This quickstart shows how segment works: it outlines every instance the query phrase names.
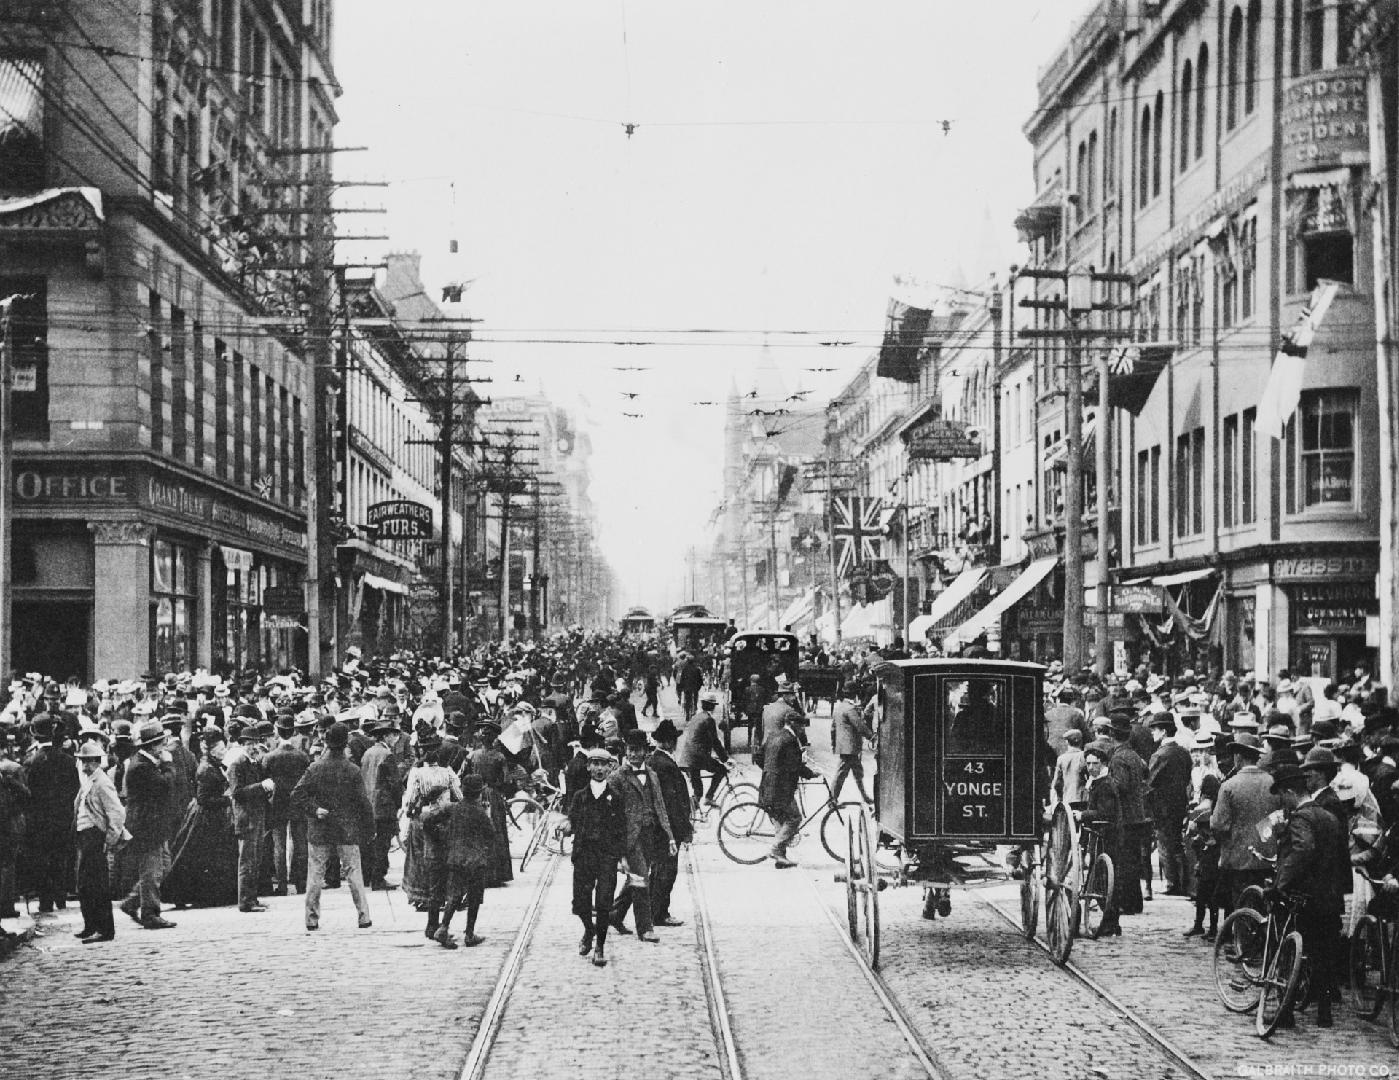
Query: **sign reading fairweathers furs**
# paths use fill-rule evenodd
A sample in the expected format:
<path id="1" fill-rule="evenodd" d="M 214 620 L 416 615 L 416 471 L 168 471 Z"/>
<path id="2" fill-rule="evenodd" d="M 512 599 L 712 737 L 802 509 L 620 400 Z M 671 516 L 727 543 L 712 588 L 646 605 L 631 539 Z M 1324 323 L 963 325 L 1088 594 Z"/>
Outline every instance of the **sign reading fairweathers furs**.
<path id="1" fill-rule="evenodd" d="M 980 430 L 959 421 L 945 420 L 934 420 L 906 434 L 909 460 L 951 461 L 959 459 L 980 457 L 984 451 Z"/>
<path id="2" fill-rule="evenodd" d="M 397 500 L 372 504 L 367 510 L 367 524 L 378 531 L 379 538 L 396 540 L 415 539 L 432 539 L 434 535 L 433 513 L 431 506 L 406 500 Z"/>

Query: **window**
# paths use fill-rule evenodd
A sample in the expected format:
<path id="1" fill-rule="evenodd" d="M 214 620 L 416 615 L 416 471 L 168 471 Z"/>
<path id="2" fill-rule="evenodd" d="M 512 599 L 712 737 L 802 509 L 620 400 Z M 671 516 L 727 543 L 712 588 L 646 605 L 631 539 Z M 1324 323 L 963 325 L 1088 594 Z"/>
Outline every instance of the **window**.
<path id="1" fill-rule="evenodd" d="M 1160 446 L 1138 451 L 1136 466 L 1136 493 L 1135 538 L 1138 546 L 1159 543 L 1159 523 L 1160 501 L 1159 481 L 1160 471 Z"/>
<path id="2" fill-rule="evenodd" d="M 1245 28 L 1244 83 L 1243 92 L 1244 96 L 1243 111 L 1245 116 L 1252 114 L 1256 107 L 1258 98 L 1259 60 L 1259 46 L 1261 15 L 1261 0 L 1250 0 Z"/>
<path id="3" fill-rule="evenodd" d="M 245 454 L 247 411 L 245 387 L 245 359 L 239 351 L 233 351 L 233 482 L 241 486 L 246 482 L 247 472 L 247 463 Z"/>
<path id="4" fill-rule="evenodd" d="M 1162 169 L 1162 130 L 1165 122 L 1164 113 L 1164 95 L 1158 90 L 1155 105 L 1155 124 L 1152 130 L 1152 198 L 1161 195 Z"/>
<path id="5" fill-rule="evenodd" d="M 1255 433 L 1257 410 L 1252 407 L 1242 411 L 1240 428 L 1239 477 L 1238 485 L 1240 513 L 1239 524 L 1253 524 L 1257 519 L 1255 492 Z"/>
<path id="6" fill-rule="evenodd" d="M 1236 245 L 1231 228 L 1226 228 L 1215 245 L 1215 271 L 1218 284 L 1217 297 L 1218 302 L 1216 322 L 1222 330 L 1234 326 L 1237 308 L 1238 284 L 1238 268 L 1236 260 Z"/>
<path id="7" fill-rule="evenodd" d="M 1144 207 L 1150 199 L 1150 165 L 1152 113 L 1150 105 L 1143 107 L 1139 132 L 1137 162 L 1138 207 Z"/>
<path id="8" fill-rule="evenodd" d="M 1239 447 L 1239 414 L 1234 414 L 1222 419 L 1222 467 L 1220 471 L 1222 485 L 1221 514 L 1223 527 L 1230 528 L 1238 523 L 1238 480 L 1237 471 Z"/>
<path id="9" fill-rule="evenodd" d="M 1225 77 L 1225 131 L 1232 131 L 1239 120 L 1240 84 L 1242 80 L 1243 18 L 1241 10 L 1235 6 L 1230 17 L 1228 28 Z"/>
<path id="10" fill-rule="evenodd" d="M 1191 134 L 1191 121 L 1194 104 L 1193 97 L 1193 70 L 1191 61 L 1187 59 L 1183 66 L 1180 79 L 1177 99 L 1178 103 L 1179 123 L 1180 168 L 1182 172 L 1189 167 L 1193 145 Z"/>
<path id="11" fill-rule="evenodd" d="M 1299 513 L 1318 508 L 1352 509 L 1357 501 L 1356 465 L 1358 390 L 1346 388 L 1303 392 L 1298 409 L 1288 424 L 1285 433 L 1287 508 L 1288 513 Z"/>
<path id="12" fill-rule="evenodd" d="M 1174 483 L 1175 491 L 1175 535 L 1182 537 L 1202 534 L 1204 530 L 1205 431 L 1203 427 L 1198 427 L 1177 437 Z"/>
<path id="13" fill-rule="evenodd" d="M 193 667 L 192 640 L 195 609 L 194 556 L 191 549 L 158 539 L 152 549 L 151 592 L 150 616 L 151 620 L 151 671 L 189 671 Z"/>
<path id="14" fill-rule="evenodd" d="M 1253 316 L 1256 304 L 1257 220 L 1256 216 L 1248 216 L 1244 220 L 1240 230 L 1239 279 L 1240 318 L 1245 321 Z"/>
<path id="15" fill-rule="evenodd" d="M 45 72 L 42 57 L 0 57 L 0 192 L 28 192 L 43 188 L 46 178 L 46 163 L 44 133 Z"/>
<path id="16" fill-rule="evenodd" d="M 1117 110 L 1114 108 L 1110 110 L 1104 140 L 1103 179 L 1104 201 L 1112 200 L 1115 194 L 1117 154 Z"/>
<path id="17" fill-rule="evenodd" d="M 1295 77 L 1304 73 L 1302 65 L 1303 43 L 1305 35 L 1303 13 L 1303 0 L 1292 0 L 1290 14 L 1290 25 L 1292 29 L 1290 40 L 1290 74 Z"/>
<path id="18" fill-rule="evenodd" d="M 1202 329 L 1205 295 L 1203 285 L 1205 281 L 1205 255 L 1201 252 L 1193 256 L 1190 261 L 1191 299 L 1191 312 L 1188 339 L 1192 344 L 1199 345 L 1202 340 Z"/>
<path id="19" fill-rule="evenodd" d="M 192 401 L 192 411 L 194 463 L 196 467 L 203 468 L 205 464 L 206 450 L 206 440 L 205 421 L 206 415 L 205 386 L 206 380 L 203 326 L 195 321 L 193 328 L 191 358 L 193 388 Z"/>
<path id="20" fill-rule="evenodd" d="M 1305 14 L 1299 28 L 1304 35 L 1304 45 L 1301 53 L 1306 72 L 1320 71 L 1324 66 L 1325 26 L 1328 0 L 1307 0 Z"/>
<path id="21" fill-rule="evenodd" d="M 181 461 L 185 459 L 188 447 L 187 432 L 188 403 L 186 353 L 186 331 L 185 314 L 182 309 L 172 306 L 170 314 L 170 337 L 169 341 L 171 380 L 171 391 L 170 398 L 172 455 Z"/>
<path id="22" fill-rule="evenodd" d="M 165 401 L 164 344 L 160 328 L 162 323 L 162 306 L 159 294 L 151 290 L 149 294 L 149 320 L 147 332 L 147 347 L 150 364 L 150 386 L 149 390 L 151 446 L 158 453 L 164 453 L 165 419 Z"/>
<path id="23" fill-rule="evenodd" d="M 0 298 L 15 297 L 10 307 L 10 335 L 14 381 L 12 390 L 11 407 L 15 436 L 20 439 L 48 440 L 49 436 L 48 406 L 49 402 L 47 359 L 47 281 L 45 277 L 0 277 Z"/>
<path id="24" fill-rule="evenodd" d="M 1173 331 L 1178 340 L 1184 342 L 1188 340 L 1189 323 L 1192 303 L 1192 291 L 1190 277 L 1190 260 L 1186 257 L 1177 266 L 1175 284 L 1175 319 Z"/>
<path id="25" fill-rule="evenodd" d="M 1097 188 L 1098 156 L 1098 134 L 1095 130 L 1090 133 L 1088 141 L 1087 188 L 1087 197 L 1089 213 L 1096 213 L 1099 203 L 1099 196 Z"/>
<path id="26" fill-rule="evenodd" d="M 1088 192 L 1088 150 L 1086 142 L 1080 142 L 1077 149 L 1077 164 L 1075 180 L 1075 193 L 1077 197 L 1074 206 L 1074 219 L 1076 223 L 1083 223 L 1087 212 Z"/>
<path id="27" fill-rule="evenodd" d="M 1203 156 L 1205 143 L 1205 132 L 1208 115 L 1206 103 L 1206 96 L 1208 87 L 1209 59 L 1208 46 L 1201 44 L 1196 71 L 1197 86 L 1194 105 L 1195 111 L 1194 153 L 1197 160 Z M 1183 103 L 1183 108 L 1189 103 Z"/>

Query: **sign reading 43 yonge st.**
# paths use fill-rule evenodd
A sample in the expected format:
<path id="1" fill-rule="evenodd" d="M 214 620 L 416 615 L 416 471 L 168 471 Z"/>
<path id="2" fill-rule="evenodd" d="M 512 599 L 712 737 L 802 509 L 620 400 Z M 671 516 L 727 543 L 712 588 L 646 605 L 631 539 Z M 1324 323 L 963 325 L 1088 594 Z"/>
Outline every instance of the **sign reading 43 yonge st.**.
<path id="1" fill-rule="evenodd" d="M 406 500 L 396 500 L 372 504 L 367 510 L 367 524 L 376 530 L 382 539 L 432 539 L 434 535 L 433 513 L 431 506 Z"/>

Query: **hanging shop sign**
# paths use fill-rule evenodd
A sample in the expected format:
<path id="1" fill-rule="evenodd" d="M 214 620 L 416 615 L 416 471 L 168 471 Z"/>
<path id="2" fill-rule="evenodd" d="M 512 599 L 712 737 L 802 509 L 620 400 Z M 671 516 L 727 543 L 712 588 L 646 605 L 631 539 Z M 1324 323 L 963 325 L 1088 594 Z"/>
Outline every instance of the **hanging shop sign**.
<path id="1" fill-rule="evenodd" d="M 367 524 L 378 532 L 379 538 L 396 540 L 413 539 L 423 540 L 434 538 L 433 510 L 428 505 L 407 500 L 394 500 L 371 505 L 367 512 Z"/>
<path id="2" fill-rule="evenodd" d="M 303 585 L 276 585 L 263 588 L 262 603 L 264 617 L 271 617 L 299 619 L 305 611 L 305 593 Z"/>
<path id="3" fill-rule="evenodd" d="M 1154 585 L 1115 585 L 1112 590 L 1112 608 L 1117 611 L 1138 614 L 1161 614 L 1164 609 L 1164 601 L 1161 587 Z"/>
<path id="4" fill-rule="evenodd" d="M 905 434 L 909 460 L 951 461 L 961 459 L 980 457 L 985 451 L 982 430 L 959 421 L 937 419 Z"/>
<path id="5" fill-rule="evenodd" d="M 1366 74 L 1358 69 L 1330 69 L 1289 80 L 1284 91 L 1282 130 L 1284 168 L 1286 173 L 1351 164 L 1364 164 L 1368 159 L 1369 136 Z"/>

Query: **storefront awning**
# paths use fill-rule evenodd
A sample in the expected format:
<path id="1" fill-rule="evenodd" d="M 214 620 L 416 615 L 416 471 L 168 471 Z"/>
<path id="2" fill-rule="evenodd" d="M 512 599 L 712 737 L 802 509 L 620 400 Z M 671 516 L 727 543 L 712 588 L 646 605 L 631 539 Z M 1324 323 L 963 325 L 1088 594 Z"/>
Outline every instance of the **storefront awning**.
<path id="1" fill-rule="evenodd" d="M 987 568 L 981 566 L 966 568 L 935 599 L 929 612 L 915 618 L 909 626 L 908 636 L 910 641 L 922 641 L 929 630 L 949 614 L 972 593 L 985 577 Z"/>
<path id="2" fill-rule="evenodd" d="M 1154 577 L 1150 579 L 1152 584 L 1160 586 L 1171 586 L 1183 584 L 1203 579 L 1216 573 L 1214 568 L 1207 567 L 1202 569 L 1181 572 L 1173 574 Z"/>
<path id="3" fill-rule="evenodd" d="M 814 604 L 814 597 L 811 590 L 807 590 L 796 598 L 784 609 L 780 622 L 780 626 L 795 625 L 811 614 Z"/>
<path id="4" fill-rule="evenodd" d="M 850 640 L 864 638 L 872 638 L 874 634 L 872 623 L 875 612 L 875 605 L 855 605 L 843 619 L 841 627 L 841 635 L 844 640 Z"/>
<path id="5" fill-rule="evenodd" d="M 970 642 L 998 621 L 1002 615 L 1044 580 L 1059 562 L 1058 556 L 1052 556 L 1034 561 L 985 607 L 947 636 L 948 643 L 954 640 L 962 644 Z"/>
<path id="6" fill-rule="evenodd" d="M 381 591 L 397 593 L 403 595 L 407 595 L 409 591 L 407 586 L 399 582 L 370 573 L 365 573 L 363 579 L 363 585 L 377 589 Z"/>
<path id="7" fill-rule="evenodd" d="M 1081 429 L 1082 461 L 1084 469 L 1089 470 L 1095 469 L 1096 439 L 1096 413 L 1090 413 L 1084 417 Z M 1063 470 L 1067 469 L 1069 443 L 1067 439 L 1062 439 L 1049 450 L 1045 457 L 1045 464 L 1047 468 Z"/>

